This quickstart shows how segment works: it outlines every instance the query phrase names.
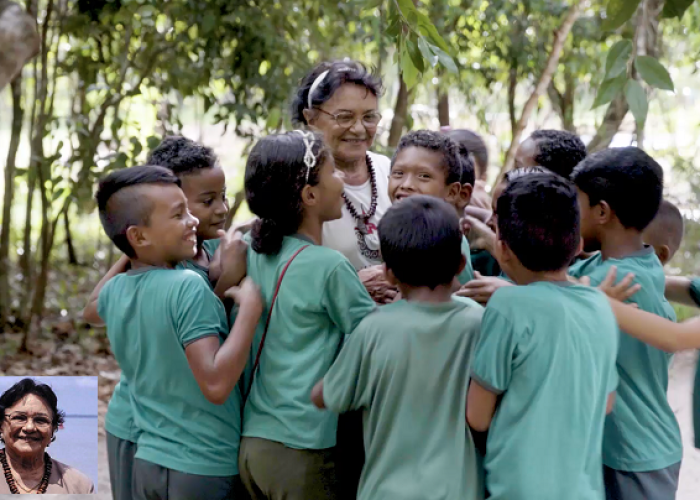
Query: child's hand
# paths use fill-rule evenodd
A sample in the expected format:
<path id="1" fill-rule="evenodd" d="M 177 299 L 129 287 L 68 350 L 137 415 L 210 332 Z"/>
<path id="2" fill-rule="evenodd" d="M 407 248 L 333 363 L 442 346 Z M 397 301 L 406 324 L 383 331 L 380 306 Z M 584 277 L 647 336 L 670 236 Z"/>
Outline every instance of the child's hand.
<path id="1" fill-rule="evenodd" d="M 615 284 L 617 273 L 617 268 L 612 265 L 606 277 L 600 284 L 598 288 L 611 298 L 623 302 L 630 298 L 642 288 L 640 284 L 632 284 L 634 280 L 635 276 L 633 273 L 628 273 L 619 283 Z M 583 277 L 580 283 L 590 286 L 590 277 Z M 635 306 L 637 304 L 629 304 Z"/>
<path id="2" fill-rule="evenodd" d="M 378 304 L 386 304 L 396 301 L 400 295 L 398 288 L 390 284 L 386 279 L 383 265 L 378 265 L 359 270 L 358 275 L 361 281 L 367 290 L 371 298 Z"/>
<path id="3" fill-rule="evenodd" d="M 218 234 L 221 241 L 220 245 L 221 253 L 221 262 L 222 274 L 226 274 L 228 278 L 238 277 L 237 281 L 234 279 L 232 283 L 237 284 L 245 275 L 247 270 L 246 261 L 248 244 L 242 238 L 242 233 L 231 228 L 229 231 L 218 230 Z"/>
<path id="4" fill-rule="evenodd" d="M 225 293 L 225 297 L 233 299 L 236 304 L 238 304 L 241 310 L 246 310 L 257 317 L 261 316 L 263 309 L 263 302 L 259 287 L 248 277 L 243 280 L 240 286 L 235 286 L 228 289 Z"/>
<path id="5" fill-rule="evenodd" d="M 491 228 L 486 224 L 478 219 L 469 215 L 465 215 L 465 217 L 460 221 L 462 230 L 469 241 L 470 248 L 475 249 L 482 249 L 493 253 L 493 251 L 495 240 L 495 234 Z"/>
<path id="6" fill-rule="evenodd" d="M 492 277 L 484 277 L 478 272 L 474 272 L 475 278 L 464 285 L 460 290 L 456 292 L 456 295 L 469 298 L 481 304 L 485 305 L 497 289 L 506 286 L 514 286 L 513 284 L 500 278 Z"/>

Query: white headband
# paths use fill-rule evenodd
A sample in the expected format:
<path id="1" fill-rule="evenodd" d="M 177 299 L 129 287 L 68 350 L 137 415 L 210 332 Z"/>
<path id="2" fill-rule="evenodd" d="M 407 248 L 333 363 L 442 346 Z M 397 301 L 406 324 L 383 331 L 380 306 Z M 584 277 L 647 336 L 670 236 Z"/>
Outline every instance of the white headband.
<path id="1" fill-rule="evenodd" d="M 309 179 L 311 169 L 315 167 L 317 160 L 313 152 L 312 148 L 315 141 L 315 137 L 313 133 L 299 130 L 295 130 L 294 132 L 299 133 L 303 140 L 306 149 L 304 157 L 304 162 L 307 168 L 306 173 L 305 180 L 307 184 Z"/>
<path id="2" fill-rule="evenodd" d="M 330 70 L 326 70 L 317 77 L 310 88 L 308 95 L 308 109 L 312 109 L 312 98 L 314 93 L 318 88 L 328 74 Z"/>

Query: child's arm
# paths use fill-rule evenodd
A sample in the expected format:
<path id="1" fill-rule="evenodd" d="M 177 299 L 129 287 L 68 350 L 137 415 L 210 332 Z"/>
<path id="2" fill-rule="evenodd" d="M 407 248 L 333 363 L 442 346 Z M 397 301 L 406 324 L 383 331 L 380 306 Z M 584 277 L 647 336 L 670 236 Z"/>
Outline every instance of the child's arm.
<path id="1" fill-rule="evenodd" d="M 130 259 L 125 255 L 119 258 L 119 259 L 99 282 L 89 296 L 87 305 L 83 311 L 83 317 L 86 322 L 94 326 L 103 326 L 104 324 L 97 311 L 98 298 L 100 292 L 106 283 L 115 276 L 128 270 L 130 266 Z"/>
<path id="2" fill-rule="evenodd" d="M 321 409 L 325 409 L 326 407 L 323 395 L 323 378 L 312 388 L 311 398 L 312 402 L 317 408 Z"/>
<path id="3" fill-rule="evenodd" d="M 221 245 L 220 245 L 213 256 L 209 266 L 209 279 L 211 283 L 218 283 L 219 280 L 223 272 L 222 261 L 222 252 L 225 252 Z M 225 232 L 228 235 L 232 235 L 237 232 L 240 233 L 246 233 L 251 229 L 253 222 L 258 218 L 254 218 L 244 223 L 234 225 Z M 219 236 L 224 235 L 224 231 L 219 231 Z M 222 245 L 224 242 L 222 238 Z M 238 286 L 238 283 L 234 284 Z M 225 289 L 222 293 L 226 291 Z"/>
<path id="4" fill-rule="evenodd" d="M 218 231 L 221 241 L 218 249 L 220 270 L 212 272 L 211 265 L 209 275 L 210 279 L 219 272 L 219 275 L 215 283 L 214 293 L 223 300 L 227 291 L 232 287 L 238 286 L 246 275 L 247 271 L 247 266 L 246 262 L 248 245 L 242 238 L 242 233 L 236 230 L 229 230 L 228 232 Z"/>
<path id="5" fill-rule="evenodd" d="M 666 276 L 665 293 L 666 298 L 670 301 L 693 307 L 697 306 L 696 302 L 694 301 L 690 292 L 691 288 L 691 279 L 684 277 L 678 277 Z"/>
<path id="6" fill-rule="evenodd" d="M 616 392 L 612 392 L 608 394 L 606 406 L 606 415 L 611 413 L 613 409 L 616 398 Z"/>
<path id="7" fill-rule="evenodd" d="M 469 387 L 466 417 L 468 425 L 474 430 L 478 432 L 486 432 L 490 427 L 497 405 L 498 395 L 481 386 L 478 382 L 472 380 Z"/>
<path id="8" fill-rule="evenodd" d="M 208 336 L 195 341 L 187 345 L 185 351 L 189 365 L 202 392 L 210 402 L 219 405 L 225 402 L 236 385 L 246 365 L 252 342 L 263 307 L 259 289 L 250 279 L 246 279 L 240 288 L 232 288 L 225 294 L 239 304 L 239 311 L 229 335 L 224 343 L 220 344 L 218 336 Z"/>
<path id="9" fill-rule="evenodd" d="M 460 290 L 456 292 L 456 296 L 467 297 L 485 306 L 497 289 L 506 286 L 513 286 L 513 283 L 497 277 L 483 277 L 480 273 L 475 271 L 475 278 L 462 286 Z"/>

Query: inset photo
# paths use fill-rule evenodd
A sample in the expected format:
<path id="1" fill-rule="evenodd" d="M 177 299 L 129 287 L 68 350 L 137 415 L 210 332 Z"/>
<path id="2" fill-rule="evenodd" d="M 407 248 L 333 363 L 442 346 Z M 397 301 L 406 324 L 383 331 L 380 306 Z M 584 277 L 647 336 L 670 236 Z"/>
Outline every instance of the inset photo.
<path id="1" fill-rule="evenodd" d="M 98 413 L 97 408 L 98 378 L 85 376 L 0 376 L 0 464 L 3 470 L 3 476 L 0 480 L 0 494 L 94 494 L 98 476 Z"/>

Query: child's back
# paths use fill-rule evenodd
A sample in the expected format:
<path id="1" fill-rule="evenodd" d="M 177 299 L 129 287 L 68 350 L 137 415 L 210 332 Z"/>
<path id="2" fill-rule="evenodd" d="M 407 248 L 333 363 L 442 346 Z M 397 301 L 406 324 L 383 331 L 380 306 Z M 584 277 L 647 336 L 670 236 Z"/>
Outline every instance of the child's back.
<path id="1" fill-rule="evenodd" d="M 359 499 L 472 499 L 480 498 L 474 445 L 464 423 L 470 364 L 478 337 L 482 308 L 471 301 L 457 298 L 449 302 L 437 304 L 401 301 L 385 306 L 365 319 L 355 331 L 341 353 L 336 366 L 324 380 L 325 401 L 330 409 L 338 411 L 345 408 L 367 408 L 364 415 L 366 462 L 360 485 Z M 347 380 L 353 380 L 358 385 L 347 390 Z"/>
<path id="2" fill-rule="evenodd" d="M 490 427 L 485 464 L 489 491 L 492 499 L 600 499 L 603 489 L 600 451 L 607 395 L 615 390 L 616 379 L 614 362 L 617 346 L 615 319 L 604 295 L 593 289 L 568 283 L 537 282 L 526 286 L 506 287 L 498 290 L 489 301 L 484 315 L 481 342 L 474 361 L 472 376 L 479 384 L 495 393 L 505 393 Z"/>
<path id="3" fill-rule="evenodd" d="M 129 382 L 135 425 L 140 431 L 136 457 L 178 471 L 207 476 L 232 476 L 238 474 L 237 461 L 240 436 L 240 394 L 236 388 L 223 405 L 215 405 L 208 401 L 200 389 L 185 356 L 186 345 L 204 336 L 220 332 L 222 338 L 228 331 L 224 307 L 204 280 L 193 271 L 144 268 L 118 275 L 106 284 L 99 296 L 98 308 L 100 316 L 105 318 L 110 343 L 125 377 Z"/>

